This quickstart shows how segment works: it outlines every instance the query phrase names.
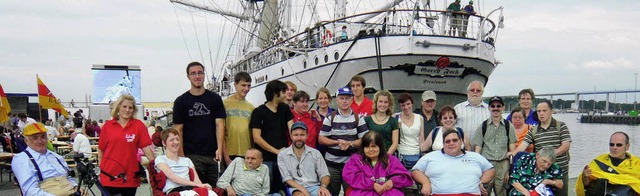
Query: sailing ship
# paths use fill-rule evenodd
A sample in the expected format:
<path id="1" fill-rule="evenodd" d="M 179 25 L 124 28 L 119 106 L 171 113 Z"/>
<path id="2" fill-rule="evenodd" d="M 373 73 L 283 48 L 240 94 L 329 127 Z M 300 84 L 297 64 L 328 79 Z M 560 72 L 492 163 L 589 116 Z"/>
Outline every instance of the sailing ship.
<path id="1" fill-rule="evenodd" d="M 316 90 L 323 87 L 333 90 L 346 86 L 353 75 L 362 75 L 366 80 L 365 93 L 371 93 L 384 88 L 394 93 L 408 92 L 414 96 L 414 100 L 419 100 L 420 94 L 427 89 L 437 92 L 439 104 L 454 104 L 466 99 L 466 88 L 470 82 L 478 80 L 486 84 L 491 74 L 499 62 L 495 58 L 495 47 L 499 30 L 503 25 L 502 7 L 490 11 L 486 16 L 447 11 L 445 7 L 449 4 L 444 0 L 442 9 L 431 9 L 432 3 L 428 0 L 388 0 L 376 10 L 352 10 L 352 14 L 347 15 L 347 0 L 330 0 L 323 4 L 315 0 L 239 0 L 244 11 L 236 13 L 217 6 L 213 1 L 208 4 L 197 4 L 184 0 L 169 0 L 175 4 L 181 6 L 219 14 L 230 20 L 235 20 L 241 33 L 248 36 L 239 40 L 244 42 L 233 46 L 241 46 L 235 59 L 227 61 L 214 75 L 215 84 L 208 86 L 224 97 L 233 94 L 233 74 L 242 71 L 248 72 L 253 78 L 251 90 L 246 98 L 254 105 L 262 104 L 265 100 L 263 92 L 267 82 L 272 80 L 291 81 L 297 84 L 299 90 L 307 91 L 314 98 Z M 334 11 L 328 20 L 319 19 L 318 4 Z M 305 25 L 301 20 L 307 20 L 314 23 Z M 490 16 L 497 18 L 497 22 L 491 21 Z M 296 7 L 293 2 L 305 4 Z"/>

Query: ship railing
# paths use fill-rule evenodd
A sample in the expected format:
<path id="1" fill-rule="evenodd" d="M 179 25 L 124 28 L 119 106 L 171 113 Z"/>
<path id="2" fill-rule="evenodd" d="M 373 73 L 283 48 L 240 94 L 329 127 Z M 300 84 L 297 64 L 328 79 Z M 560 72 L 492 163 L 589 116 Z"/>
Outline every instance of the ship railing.
<path id="1" fill-rule="evenodd" d="M 353 40 L 356 35 L 365 36 L 428 36 L 451 37 L 475 40 L 492 45 L 494 45 L 497 37 L 497 25 L 491 20 L 480 15 L 472 15 L 461 12 L 452 13 L 440 10 L 426 10 L 396 9 L 358 14 L 330 21 L 324 21 L 320 23 L 286 39 L 282 38 L 276 38 L 271 46 L 254 55 L 238 63 L 231 68 L 231 75 L 241 71 L 252 73 L 275 63 L 330 45 Z M 364 22 L 356 22 L 365 17 L 371 18 Z"/>

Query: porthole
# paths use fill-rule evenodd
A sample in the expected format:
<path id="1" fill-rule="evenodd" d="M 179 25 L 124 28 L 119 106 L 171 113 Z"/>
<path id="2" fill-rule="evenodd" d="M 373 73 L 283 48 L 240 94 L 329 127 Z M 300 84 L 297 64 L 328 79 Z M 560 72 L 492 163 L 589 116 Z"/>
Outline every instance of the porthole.
<path id="1" fill-rule="evenodd" d="M 316 66 L 317 64 L 318 66 L 319 61 L 318 57 L 316 56 L 314 60 Z"/>
<path id="2" fill-rule="evenodd" d="M 328 55 L 325 54 L 324 58 L 324 62 L 327 63 L 329 59 Z"/>
<path id="3" fill-rule="evenodd" d="M 340 53 L 336 52 L 334 54 L 334 60 L 337 60 L 335 61 L 339 60 L 339 54 Z"/>
<path id="4" fill-rule="evenodd" d="M 305 61 L 307 60 L 303 61 L 303 68 L 306 69 L 307 67 L 307 61 Z"/>
<path id="5" fill-rule="evenodd" d="M 281 74 L 284 75 L 284 70 L 285 69 L 281 68 Z"/>

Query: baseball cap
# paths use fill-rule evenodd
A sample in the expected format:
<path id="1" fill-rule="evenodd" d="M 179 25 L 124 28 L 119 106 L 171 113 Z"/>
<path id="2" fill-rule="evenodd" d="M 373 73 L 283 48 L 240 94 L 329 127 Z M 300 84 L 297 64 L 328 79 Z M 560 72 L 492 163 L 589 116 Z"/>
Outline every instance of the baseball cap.
<path id="1" fill-rule="evenodd" d="M 304 122 L 300 121 L 293 123 L 292 128 L 291 126 L 291 131 L 295 130 L 296 129 L 301 128 L 305 130 L 306 131 L 308 130 L 306 124 Z"/>
<path id="2" fill-rule="evenodd" d="M 346 87 L 339 88 L 337 91 L 336 96 L 339 95 L 346 95 L 353 96 L 353 93 L 349 87 L 345 86 Z"/>
<path id="3" fill-rule="evenodd" d="M 436 95 L 434 91 L 428 90 L 429 91 L 424 91 L 422 95 L 422 101 L 426 101 L 430 99 L 437 100 L 436 97 Z"/>
<path id="4" fill-rule="evenodd" d="M 47 133 L 47 130 L 49 129 L 46 129 L 43 123 L 33 123 L 29 124 L 24 127 L 23 134 L 25 136 L 29 136 L 41 133 Z"/>
<path id="5" fill-rule="evenodd" d="M 498 96 L 494 96 L 490 98 L 489 102 L 490 104 L 495 101 L 496 101 L 500 102 L 503 106 L 504 104 L 504 102 L 502 98 Z"/>

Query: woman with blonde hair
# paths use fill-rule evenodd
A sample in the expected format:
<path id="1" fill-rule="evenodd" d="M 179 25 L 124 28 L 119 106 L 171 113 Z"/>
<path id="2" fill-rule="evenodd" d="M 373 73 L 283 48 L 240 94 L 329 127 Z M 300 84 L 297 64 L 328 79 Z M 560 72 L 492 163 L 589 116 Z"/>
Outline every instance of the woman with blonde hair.
<path id="1" fill-rule="evenodd" d="M 373 106 L 372 110 L 373 114 L 364 118 L 365 121 L 370 131 L 375 131 L 381 134 L 384 142 L 385 149 L 388 149 L 386 153 L 389 154 L 393 154 L 396 150 L 398 146 L 399 138 L 398 121 L 392 117 L 393 112 L 394 100 L 393 95 L 387 90 L 381 90 L 376 92 L 374 96 Z"/>
<path id="2" fill-rule="evenodd" d="M 98 158 L 101 172 L 100 177 L 100 181 L 110 195 L 135 195 L 137 187 L 140 187 L 140 177 L 144 176 L 145 172 L 137 160 L 136 156 L 139 148 L 143 149 L 145 156 L 150 160 L 154 160 L 155 158 L 151 148 L 151 141 L 146 127 L 143 122 L 135 118 L 137 110 L 134 97 L 130 95 L 122 95 L 115 104 L 111 112 L 113 119 L 107 121 L 104 125 L 100 136 L 98 148 Z"/>

